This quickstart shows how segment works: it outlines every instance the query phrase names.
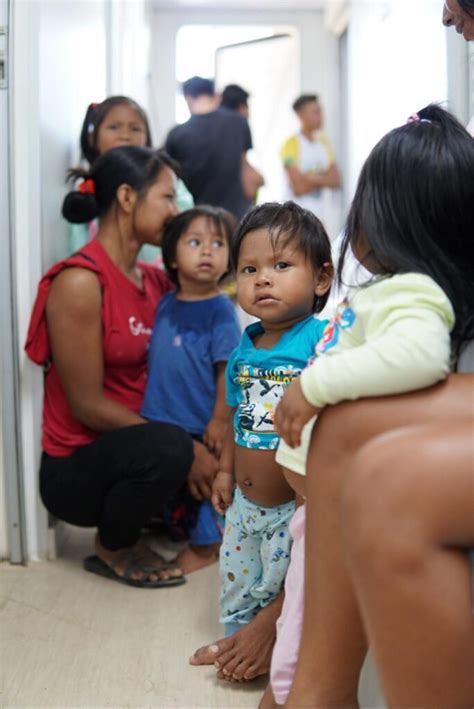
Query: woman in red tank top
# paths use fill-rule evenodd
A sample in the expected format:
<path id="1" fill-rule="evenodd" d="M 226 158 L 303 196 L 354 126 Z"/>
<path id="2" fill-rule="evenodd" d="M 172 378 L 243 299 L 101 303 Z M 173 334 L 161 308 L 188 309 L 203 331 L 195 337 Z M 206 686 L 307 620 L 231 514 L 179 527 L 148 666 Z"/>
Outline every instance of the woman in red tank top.
<path id="1" fill-rule="evenodd" d="M 148 349 L 155 311 L 161 296 L 171 287 L 165 275 L 152 266 L 136 261 L 142 244 L 160 245 L 164 225 L 176 213 L 174 164 L 166 154 L 145 148 L 128 146 L 113 149 L 99 158 L 89 172 L 77 171 L 72 176 L 85 178 L 79 189 L 66 195 L 62 214 L 71 223 L 83 223 L 99 217 L 98 237 L 71 257 L 53 266 L 41 280 L 25 347 L 31 359 L 46 368 L 43 410 L 43 453 L 40 472 L 40 490 L 44 504 L 53 515 L 72 524 L 98 527 L 94 554 L 83 561 L 86 569 L 132 585 L 158 587 L 184 583 L 181 570 L 165 562 L 140 542 L 141 528 L 190 476 L 205 497 L 218 465 L 202 444 L 196 443 L 178 426 L 146 422 L 139 414 L 145 389 Z"/>

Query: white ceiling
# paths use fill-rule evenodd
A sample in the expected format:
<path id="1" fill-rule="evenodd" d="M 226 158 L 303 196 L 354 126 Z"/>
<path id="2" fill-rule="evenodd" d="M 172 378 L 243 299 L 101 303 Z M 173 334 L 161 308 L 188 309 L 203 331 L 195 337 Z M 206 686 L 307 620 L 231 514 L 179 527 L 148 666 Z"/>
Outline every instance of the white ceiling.
<path id="1" fill-rule="evenodd" d="M 150 4 L 157 10 L 170 9 L 176 10 L 183 9 L 189 9 L 200 10 L 211 9 L 219 11 L 226 10 L 280 10 L 284 9 L 299 10 L 319 10 L 324 6 L 325 0 L 149 0 Z"/>

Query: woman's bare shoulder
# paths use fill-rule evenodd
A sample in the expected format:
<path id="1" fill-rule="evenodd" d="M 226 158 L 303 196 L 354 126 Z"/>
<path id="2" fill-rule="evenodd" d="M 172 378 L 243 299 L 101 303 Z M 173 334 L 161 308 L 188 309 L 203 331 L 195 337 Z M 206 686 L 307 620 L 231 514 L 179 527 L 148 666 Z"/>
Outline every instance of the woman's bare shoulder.
<path id="1" fill-rule="evenodd" d="M 66 312 L 78 314 L 88 312 L 100 308 L 101 300 L 101 289 L 99 279 L 96 273 L 88 269 L 77 267 L 71 267 L 63 270 L 55 277 L 52 283 L 47 304 L 47 312 L 49 316 L 57 312 Z"/>

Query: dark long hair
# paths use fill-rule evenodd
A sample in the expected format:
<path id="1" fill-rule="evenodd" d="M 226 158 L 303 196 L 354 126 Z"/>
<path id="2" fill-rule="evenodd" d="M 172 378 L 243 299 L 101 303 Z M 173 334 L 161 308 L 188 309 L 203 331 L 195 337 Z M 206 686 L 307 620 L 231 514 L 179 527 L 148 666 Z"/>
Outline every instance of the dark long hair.
<path id="1" fill-rule="evenodd" d="M 111 109 L 120 105 L 126 105 L 136 111 L 145 125 L 146 137 L 146 147 L 152 147 L 151 133 L 148 119 L 146 114 L 139 104 L 129 97 L 121 96 L 110 96 L 100 103 L 92 103 L 88 106 L 81 130 L 80 141 L 82 156 L 91 166 L 100 154 L 97 147 L 97 141 L 99 128 L 102 123 Z"/>
<path id="2" fill-rule="evenodd" d="M 418 112 L 413 121 L 388 133 L 372 150 L 361 171 L 355 196 L 348 216 L 338 269 L 338 277 L 341 282 L 345 255 L 350 246 L 359 245 L 368 248 L 368 258 L 375 263 L 378 274 L 389 276 L 400 273 L 416 272 L 430 276 L 443 290 L 452 303 L 457 320 L 452 336 L 456 341 L 474 337 L 474 141 L 455 117 L 437 105 L 429 105 Z"/>
<path id="3" fill-rule="evenodd" d="M 69 177 L 72 181 L 82 177 L 85 181 L 90 180 L 90 191 L 74 190 L 67 194 L 64 200 L 62 208 L 62 216 L 71 223 L 86 223 L 107 213 L 115 200 L 117 191 L 121 185 L 126 184 L 133 188 L 140 196 L 144 194 L 166 166 L 177 172 L 177 165 L 165 152 L 136 146 L 124 146 L 111 149 L 99 157 L 88 171 L 79 168 L 70 170 Z"/>

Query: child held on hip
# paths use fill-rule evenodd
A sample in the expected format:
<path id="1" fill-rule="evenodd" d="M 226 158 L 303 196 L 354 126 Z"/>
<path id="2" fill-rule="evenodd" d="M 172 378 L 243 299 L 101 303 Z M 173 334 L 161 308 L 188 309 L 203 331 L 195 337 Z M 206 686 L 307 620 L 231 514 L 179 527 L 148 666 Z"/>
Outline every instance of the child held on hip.
<path id="1" fill-rule="evenodd" d="M 375 147 L 363 167 L 346 226 L 338 272 L 340 278 L 348 248 L 373 276 L 365 285 L 350 289 L 317 347 L 315 360 L 285 393 L 276 415 L 276 427 L 282 438 L 276 460 L 288 469 L 287 480 L 303 496 L 305 489 L 306 460 L 314 418 L 325 407 L 346 400 L 403 393 L 430 386 L 445 378 L 450 370 L 452 342 L 460 342 L 472 317 L 472 237 L 472 179 L 472 163 L 469 177 L 467 151 L 472 149 L 467 133 L 451 115 L 439 107 L 430 105 L 411 117 L 407 124 L 390 132 Z M 272 658 L 271 685 L 276 704 L 285 704 L 290 690 L 299 651 L 303 612 L 303 585 L 305 546 L 304 507 L 299 513 L 297 537 L 285 588 L 285 601 L 277 629 L 277 640 Z M 317 603 L 321 619 L 318 630 L 321 637 L 330 630 L 323 625 L 335 610 L 325 610 L 324 597 L 331 604 L 330 578 L 341 579 L 336 552 L 325 551 L 333 567 L 327 569 L 323 560 L 317 568 L 324 569 L 324 595 L 307 594 L 308 604 Z M 351 631 L 351 617 L 341 623 L 345 638 Z M 306 542 L 306 556 L 314 539 L 313 534 Z M 315 514 L 313 527 L 324 523 Z M 321 646 L 318 657 L 325 656 L 327 649 Z M 335 548 L 340 549 L 340 541 L 336 534 Z"/>

